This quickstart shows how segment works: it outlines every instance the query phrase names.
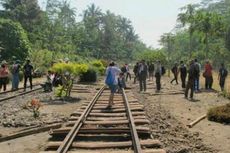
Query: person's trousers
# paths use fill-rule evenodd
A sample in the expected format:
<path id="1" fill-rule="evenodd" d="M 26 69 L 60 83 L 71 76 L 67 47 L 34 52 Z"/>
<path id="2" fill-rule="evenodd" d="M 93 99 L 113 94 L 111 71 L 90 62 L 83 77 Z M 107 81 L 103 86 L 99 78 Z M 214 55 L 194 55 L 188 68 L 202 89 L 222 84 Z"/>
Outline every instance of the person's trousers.
<path id="1" fill-rule="evenodd" d="M 127 71 L 126 80 L 127 82 L 128 78 L 131 80 L 131 74 L 128 72 Z"/>
<path id="2" fill-rule="evenodd" d="M 212 89 L 213 79 L 213 77 L 211 76 L 206 76 L 205 79 L 205 89 Z"/>
<path id="3" fill-rule="evenodd" d="M 199 78 L 195 78 L 194 85 L 194 89 L 195 91 L 199 91 Z"/>
<path id="4" fill-rule="evenodd" d="M 146 77 L 140 76 L 139 77 L 139 81 L 140 91 L 144 90 L 145 92 L 146 90 Z"/>
<path id="5" fill-rule="evenodd" d="M 181 75 L 182 88 L 186 88 L 186 76 L 185 75 Z"/>
<path id="6" fill-rule="evenodd" d="M 3 86 L 3 91 L 6 91 L 6 87 L 8 79 L 7 77 L 2 77 L 4 78 L 0 78 L 0 90 L 1 90 Z"/>
<path id="7" fill-rule="evenodd" d="M 178 83 L 178 78 L 177 74 L 174 74 L 174 77 L 171 81 L 172 84 L 175 80 L 177 85 Z"/>
<path id="8" fill-rule="evenodd" d="M 192 80 L 188 80 L 188 81 L 185 92 L 185 96 L 187 99 L 188 95 L 189 89 L 191 90 L 190 93 L 190 98 L 193 98 L 194 90 L 194 80 L 190 79 Z"/>
<path id="9" fill-rule="evenodd" d="M 158 75 L 154 77 L 156 77 L 156 82 L 157 90 L 160 90 L 161 88 L 161 77 L 162 76 Z"/>
<path id="10" fill-rule="evenodd" d="M 219 84 L 221 88 L 221 91 L 224 91 L 225 81 L 225 77 L 220 77 Z"/>
<path id="11" fill-rule="evenodd" d="M 32 89 L 32 76 L 30 75 L 31 76 L 26 76 L 25 74 L 24 79 L 24 91 L 26 89 L 27 81 L 29 78 L 30 85 L 30 89 Z"/>
<path id="12" fill-rule="evenodd" d="M 19 85 L 19 74 L 13 74 L 12 79 L 12 90 L 17 90 Z"/>

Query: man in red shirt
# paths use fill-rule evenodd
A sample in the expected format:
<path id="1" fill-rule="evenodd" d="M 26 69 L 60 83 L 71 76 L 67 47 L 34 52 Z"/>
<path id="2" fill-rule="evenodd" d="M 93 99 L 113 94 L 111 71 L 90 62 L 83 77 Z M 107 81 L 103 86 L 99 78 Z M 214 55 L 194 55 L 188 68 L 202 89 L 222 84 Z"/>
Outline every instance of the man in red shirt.
<path id="1" fill-rule="evenodd" d="M 209 61 L 207 61 L 205 65 L 205 70 L 203 75 L 205 78 L 205 89 L 212 89 L 213 79 L 212 73 L 212 69 L 213 69 Z"/>

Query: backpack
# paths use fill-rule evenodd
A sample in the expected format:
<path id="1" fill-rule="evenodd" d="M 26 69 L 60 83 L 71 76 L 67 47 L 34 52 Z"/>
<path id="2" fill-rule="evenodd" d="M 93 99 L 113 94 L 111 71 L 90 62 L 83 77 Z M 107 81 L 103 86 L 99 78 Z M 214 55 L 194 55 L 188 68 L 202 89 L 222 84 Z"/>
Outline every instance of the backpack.
<path id="1" fill-rule="evenodd" d="M 112 74 L 111 69 L 108 70 L 108 75 L 107 75 L 105 80 L 105 84 L 109 86 L 112 85 L 113 85 L 114 81 L 114 76 Z"/>
<path id="2" fill-rule="evenodd" d="M 162 74 L 163 76 L 166 72 L 165 68 L 164 67 L 163 65 L 161 69 L 162 69 Z"/>

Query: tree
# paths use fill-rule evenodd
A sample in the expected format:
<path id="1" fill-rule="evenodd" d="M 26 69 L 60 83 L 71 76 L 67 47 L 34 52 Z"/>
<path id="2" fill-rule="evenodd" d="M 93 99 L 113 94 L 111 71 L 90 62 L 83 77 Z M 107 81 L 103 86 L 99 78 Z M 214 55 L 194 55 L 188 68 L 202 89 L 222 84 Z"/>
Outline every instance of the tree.
<path id="1" fill-rule="evenodd" d="M 26 33 L 20 24 L 6 19 L 0 19 L 0 40 L 2 49 L 1 50 L 1 55 L 3 59 L 8 60 L 9 60 L 14 56 L 18 59 L 22 60 L 26 58 L 28 54 L 29 51 L 31 50 L 29 41 L 28 40 Z"/>
<path id="2" fill-rule="evenodd" d="M 205 57 L 208 58 L 209 48 L 209 37 L 216 35 L 221 34 L 223 29 L 223 24 L 221 16 L 220 16 L 216 13 L 212 13 L 204 11 L 198 11 L 196 18 L 196 27 L 199 32 L 203 33 L 203 37 L 202 41 L 205 45 L 205 50 L 206 52 Z"/>
<path id="3" fill-rule="evenodd" d="M 192 46 L 192 37 L 195 30 L 195 20 L 196 8 L 199 6 L 194 4 L 192 4 L 194 5 L 190 4 L 186 6 L 181 9 L 181 10 L 185 10 L 185 12 L 181 13 L 178 15 L 178 19 L 177 20 L 181 23 L 183 27 L 187 25 L 189 26 L 189 52 L 190 54 L 189 55 L 191 59 L 193 49 Z"/>

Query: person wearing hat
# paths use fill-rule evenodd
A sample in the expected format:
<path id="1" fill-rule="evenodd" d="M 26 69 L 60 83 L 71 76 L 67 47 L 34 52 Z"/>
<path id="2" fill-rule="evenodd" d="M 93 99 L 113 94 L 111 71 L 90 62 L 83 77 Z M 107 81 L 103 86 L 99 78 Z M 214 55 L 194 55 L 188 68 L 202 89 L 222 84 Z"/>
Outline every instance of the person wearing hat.
<path id="1" fill-rule="evenodd" d="M 33 67 L 30 63 L 30 60 L 27 60 L 26 63 L 23 68 L 24 74 L 24 91 L 26 91 L 26 86 L 28 78 L 29 79 L 31 91 L 32 89 L 32 77 Z"/>
<path id="2" fill-rule="evenodd" d="M 16 60 L 12 67 L 12 90 L 18 90 L 19 82 L 19 74 L 20 66 L 19 62 L 21 61 L 17 60 Z"/>
<path id="3" fill-rule="evenodd" d="M 6 61 L 3 61 L 0 68 L 0 89 L 1 91 L 3 86 L 3 91 L 6 91 L 6 88 L 8 80 L 9 75 L 9 71 L 6 64 Z"/>

